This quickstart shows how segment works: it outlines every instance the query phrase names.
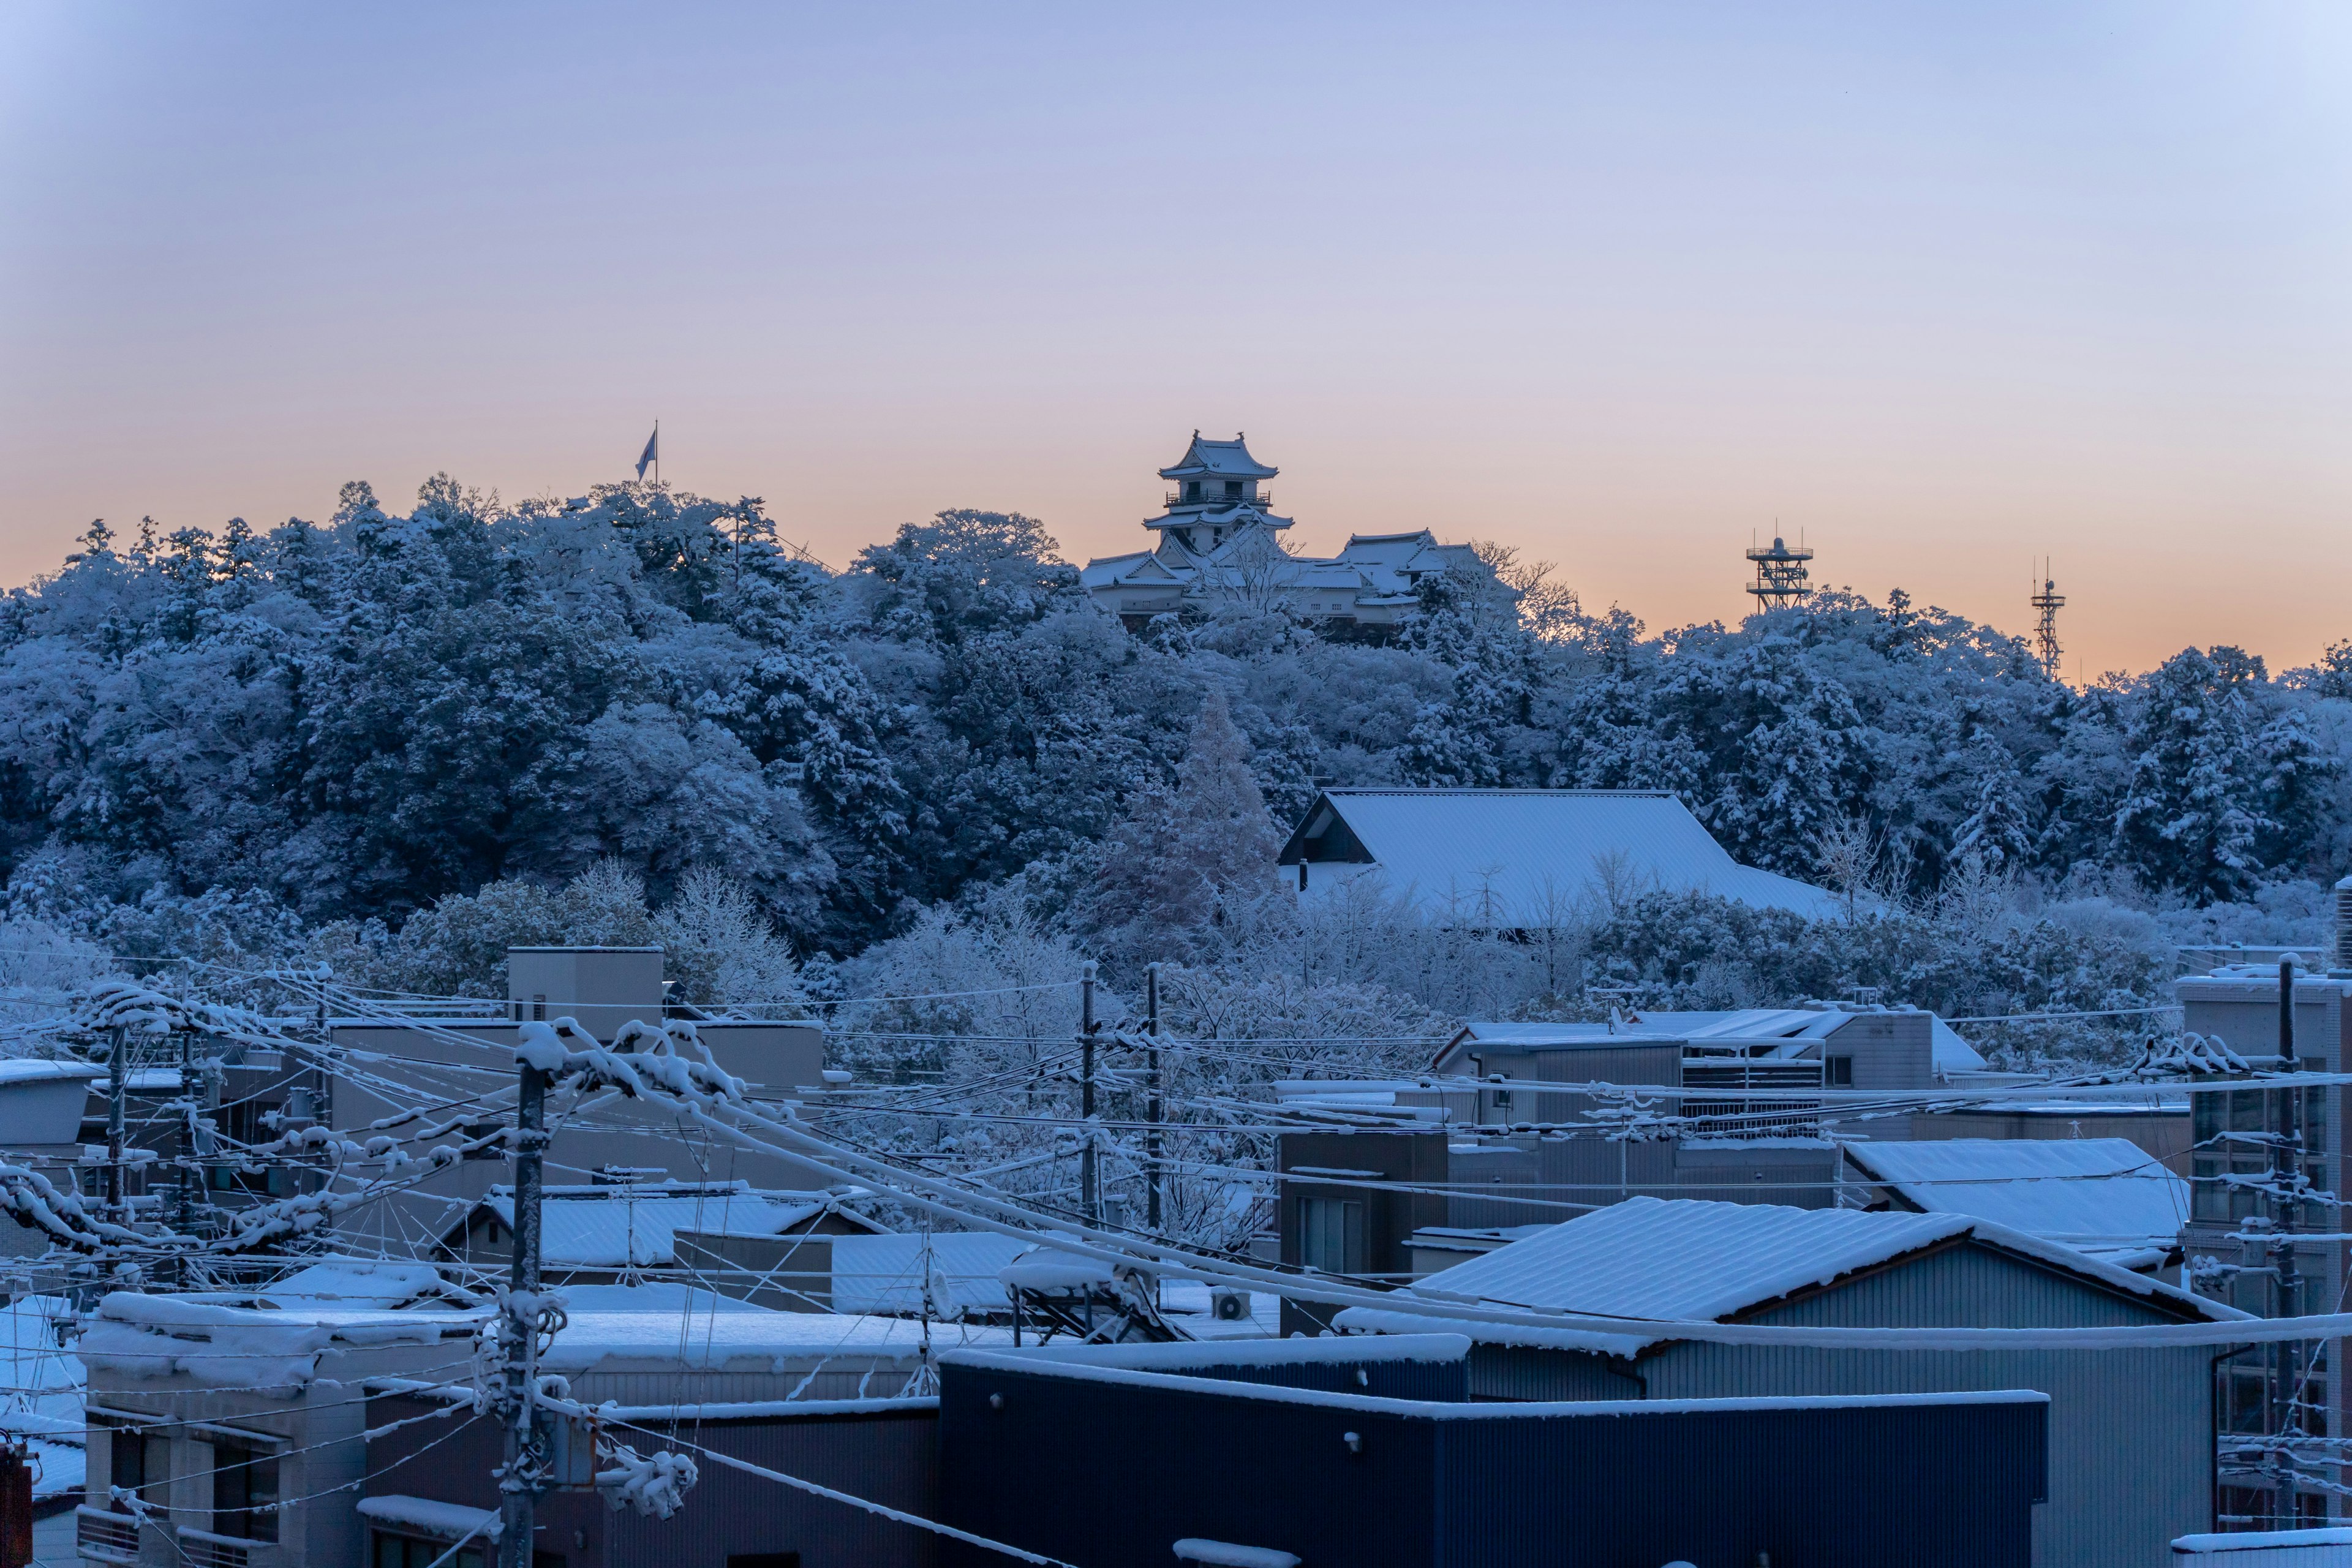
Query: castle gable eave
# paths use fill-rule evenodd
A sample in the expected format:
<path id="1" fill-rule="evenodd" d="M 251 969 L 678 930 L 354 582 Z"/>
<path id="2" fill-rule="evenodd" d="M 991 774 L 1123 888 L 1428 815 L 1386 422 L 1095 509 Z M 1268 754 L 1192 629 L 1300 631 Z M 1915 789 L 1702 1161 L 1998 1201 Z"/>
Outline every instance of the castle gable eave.
<path id="1" fill-rule="evenodd" d="M 1196 430 L 1185 455 L 1176 465 L 1158 470 L 1160 478 L 1170 479 L 1213 476 L 1220 478 L 1266 479 L 1278 475 L 1278 468 L 1262 464 L 1248 453 L 1244 437 L 1238 436 L 1232 442 L 1203 440 Z"/>

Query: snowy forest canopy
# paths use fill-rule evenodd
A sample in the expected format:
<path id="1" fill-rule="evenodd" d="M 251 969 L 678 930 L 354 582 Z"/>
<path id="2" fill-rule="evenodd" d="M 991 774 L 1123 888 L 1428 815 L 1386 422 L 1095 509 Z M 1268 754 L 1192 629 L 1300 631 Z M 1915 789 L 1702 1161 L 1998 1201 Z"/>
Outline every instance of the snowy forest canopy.
<path id="1" fill-rule="evenodd" d="M 1781 978 L 1707 943 L 1753 944 L 1750 915 L 1658 899 L 1594 907 L 1575 962 L 1687 1002 L 1882 983 L 1951 1006 L 1930 930 L 1972 929 L 1979 997 L 1988 942 L 2077 977 L 1999 981 L 1999 995 L 2094 999 L 2144 992 L 2159 941 L 2314 941 L 2326 884 L 2352 864 L 2352 647 L 2278 677 L 2237 648 L 2186 649 L 2153 671 L 2074 689 L 2047 679 L 2019 640 L 1940 610 L 1824 591 L 1801 607 L 1654 634 L 1622 609 L 1598 614 L 1507 552 L 1425 588 L 1423 616 L 1380 641 L 1262 603 L 1130 631 L 1091 604 L 1040 523 L 1014 514 L 944 511 L 832 573 L 780 547 L 761 507 L 625 484 L 572 500 L 506 506 L 437 476 L 404 516 L 352 483 L 328 521 L 120 536 L 95 523 L 59 572 L 9 594 L 0 613 L 0 857 L 11 921 L 131 955 L 321 956 L 393 985 L 478 986 L 502 935 L 666 930 L 716 993 L 833 986 L 845 963 L 886 968 L 955 930 L 1107 958 L 1240 964 L 1242 978 L 1384 986 L 1381 1017 L 1521 1005 L 1572 988 L 1558 952 L 1467 953 L 1457 932 L 1400 947 L 1272 907 L 1271 853 L 1320 783 L 1671 788 L 1740 860 L 1853 892 L 1880 934 L 1779 940 Z"/>

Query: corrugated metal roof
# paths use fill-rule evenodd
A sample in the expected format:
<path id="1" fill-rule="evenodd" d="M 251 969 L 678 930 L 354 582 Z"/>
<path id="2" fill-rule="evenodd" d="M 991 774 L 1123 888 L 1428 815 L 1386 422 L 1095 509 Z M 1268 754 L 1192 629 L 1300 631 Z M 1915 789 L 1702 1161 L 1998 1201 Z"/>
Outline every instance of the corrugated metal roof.
<path id="1" fill-rule="evenodd" d="M 1783 1207 L 1635 1196 L 1427 1277 L 1413 1287 L 1418 1293 L 1464 1296 L 1536 1308 L 1637 1319 L 1712 1321 L 1968 1231 L 1968 1221 L 1955 1216 Z"/>
<path id="2" fill-rule="evenodd" d="M 2125 1271 L 2074 1249 L 1988 1220 L 1958 1214 L 1915 1214 L 1788 1207 L 1635 1196 L 1424 1278 L 1411 1288 L 1416 1293 L 1633 1320 L 1717 1321 L 1945 1240 L 1967 1235 L 2059 1267 L 2094 1282 L 2214 1319 L 2239 1317 L 2233 1310 Z M 1352 1308 L 1336 1320 L 1339 1326 L 1385 1326 Z"/>
<path id="3" fill-rule="evenodd" d="M 846 1313 L 914 1314 L 925 1310 L 925 1258 L 928 1252 L 930 1276 L 930 1309 L 935 1315 L 952 1317 L 962 1311 L 1009 1311 L 1010 1301 L 998 1273 L 1035 1245 L 1031 1241 L 991 1233 L 845 1235 L 833 1239 L 831 1301 L 834 1311 Z"/>
<path id="4" fill-rule="evenodd" d="M 1560 923 L 1570 906 L 1594 898 L 1607 879 L 1630 889 L 1712 893 L 1749 904 L 1821 917 L 1836 910 L 1835 898 L 1821 889 L 1737 863 L 1677 798 L 1669 794 L 1650 792 L 1342 788 L 1326 791 L 1315 811 L 1327 802 L 1347 824 L 1399 891 L 1407 891 L 1425 908 L 1456 908 L 1471 919 L 1502 925 L 1539 927 Z"/>
<path id="5" fill-rule="evenodd" d="M 1631 1023 L 1616 1026 L 1586 1023 L 1507 1022 L 1474 1020 L 1466 1022 L 1448 1047 L 1464 1044 L 1515 1047 L 1520 1050 L 1675 1044 L 1684 1037 L 1675 1028 Z"/>
<path id="6" fill-rule="evenodd" d="M 323 1304 L 388 1309 L 397 1308 L 440 1289 L 444 1282 L 437 1269 L 428 1264 L 393 1260 L 339 1258 L 322 1260 L 295 1271 L 256 1295 L 262 1305 L 279 1308 Z"/>
<path id="7" fill-rule="evenodd" d="M 571 1373 L 587 1370 L 607 1361 L 657 1362 L 686 1368 L 719 1368 L 732 1362 L 768 1362 L 780 1371 L 796 1362 L 830 1355 L 880 1354 L 913 1358 L 925 1342 L 925 1324 L 905 1319 L 772 1310 L 754 1307 L 691 1316 L 674 1311 L 593 1310 L 572 1312 L 540 1359 L 541 1369 Z M 929 1326 L 934 1344 L 1011 1345 L 1010 1330 L 940 1323 Z M 874 1391 L 896 1394 L 896 1387 Z"/>
<path id="8" fill-rule="evenodd" d="M 1857 1167 L 1927 1212 L 1973 1216 L 2096 1253 L 2171 1247 L 2189 1216 L 2189 1184 L 2127 1139 L 2094 1138 L 2065 1140 L 1931 1140 L 1848 1144 L 1847 1154 Z"/>
<path id="9" fill-rule="evenodd" d="M 1761 1008 L 1722 1011 L 1667 1012 L 1643 1011 L 1630 1016 L 1633 1023 L 1674 1031 L 1693 1041 L 1719 1042 L 1750 1042 L 1800 1038 L 1809 1040 L 1823 1039 L 1855 1015 L 1826 1008 Z"/>
<path id="10" fill-rule="evenodd" d="M 552 1197 L 542 1207 L 542 1259 L 551 1268 L 671 1265 L 676 1260 L 675 1234 L 679 1230 L 772 1236 L 824 1211 L 824 1194 L 767 1194 L 750 1191 L 671 1194 L 660 1191 L 615 1187 L 607 1194 Z M 484 1198 L 483 1205 L 511 1229 L 514 1202 L 509 1192 Z"/>

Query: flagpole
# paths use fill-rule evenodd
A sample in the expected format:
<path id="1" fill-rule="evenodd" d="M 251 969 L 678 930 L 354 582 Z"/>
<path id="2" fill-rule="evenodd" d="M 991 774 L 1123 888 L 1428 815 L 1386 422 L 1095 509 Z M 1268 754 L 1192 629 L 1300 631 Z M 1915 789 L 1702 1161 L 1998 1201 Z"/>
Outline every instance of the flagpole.
<path id="1" fill-rule="evenodd" d="M 660 483 L 659 466 L 660 461 L 658 445 L 658 418 L 655 426 L 654 439 L 656 484 L 657 489 Z"/>

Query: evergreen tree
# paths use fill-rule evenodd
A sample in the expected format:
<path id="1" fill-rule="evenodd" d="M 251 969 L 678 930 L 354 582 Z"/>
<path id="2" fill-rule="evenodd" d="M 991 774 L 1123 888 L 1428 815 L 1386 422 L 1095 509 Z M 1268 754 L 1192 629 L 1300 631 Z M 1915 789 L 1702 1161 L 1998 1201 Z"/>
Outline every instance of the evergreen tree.
<path id="1" fill-rule="evenodd" d="M 2207 902 L 2249 893 L 2271 866 L 2295 864 L 2310 848 L 2319 783 L 2341 769 L 2341 760 L 2321 757 L 2298 713 L 2268 710 L 2276 701 L 2261 660 L 2234 647 L 2187 649 L 2153 673 L 2139 694 L 2123 743 L 2131 771 L 2113 819 L 2115 844 L 2147 882 Z"/>
<path id="2" fill-rule="evenodd" d="M 1280 841 L 1248 763 L 1246 742 L 1234 724 L 1224 696 L 1212 688 L 1202 702 L 1174 788 L 1152 785 L 1132 798 L 1128 813 L 1108 831 L 1100 848 L 1100 868 L 1085 907 L 1087 919 L 1121 948 L 1158 944 L 1147 956 L 1181 956 L 1209 929 L 1225 921 L 1239 905 L 1256 902 L 1272 891 Z"/>

